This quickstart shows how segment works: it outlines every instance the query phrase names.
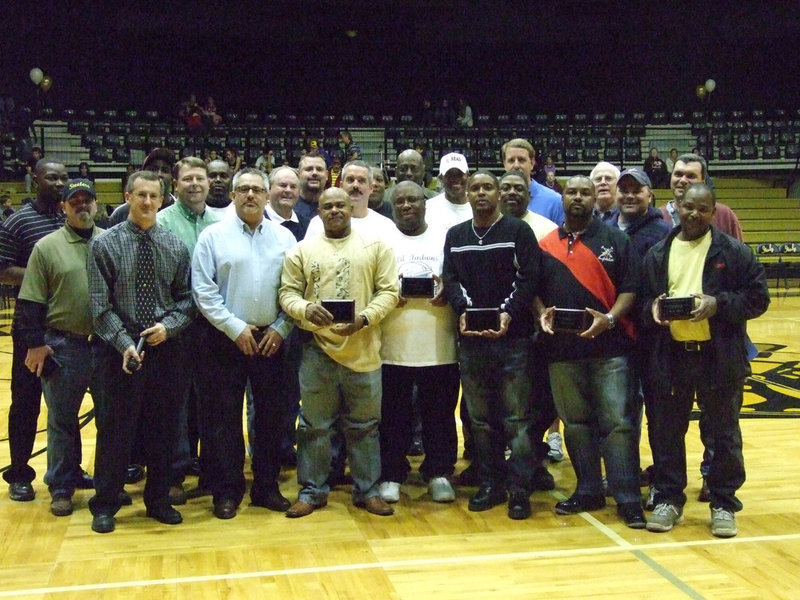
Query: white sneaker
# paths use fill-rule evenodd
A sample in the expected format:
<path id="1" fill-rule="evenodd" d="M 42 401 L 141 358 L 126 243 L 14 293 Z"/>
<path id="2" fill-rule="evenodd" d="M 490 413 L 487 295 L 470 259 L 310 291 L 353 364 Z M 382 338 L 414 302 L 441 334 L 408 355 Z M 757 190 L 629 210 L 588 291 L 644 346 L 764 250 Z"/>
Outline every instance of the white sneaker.
<path id="1" fill-rule="evenodd" d="M 647 521 L 646 526 L 646 530 L 654 532 L 666 532 L 671 530 L 673 526 L 682 522 L 684 518 L 683 515 L 683 509 L 670 503 L 665 502 L 657 505 Z"/>
<path id="2" fill-rule="evenodd" d="M 722 538 L 727 538 L 736 536 L 738 532 L 734 513 L 724 508 L 711 508 L 711 531 L 714 536 Z"/>
<path id="3" fill-rule="evenodd" d="M 429 480 L 428 485 L 429 494 L 434 502 L 447 503 L 453 502 L 455 499 L 455 492 L 449 480 L 445 477 L 435 477 Z"/>
<path id="4" fill-rule="evenodd" d="M 401 484 L 396 482 L 386 481 L 379 484 L 378 491 L 380 497 L 387 503 L 397 503 L 400 498 L 400 488 Z"/>
<path id="5" fill-rule="evenodd" d="M 549 459 L 553 462 L 560 462 L 564 460 L 562 436 L 559 432 L 553 432 L 547 435 L 546 441 L 550 449 L 548 454 Z"/>

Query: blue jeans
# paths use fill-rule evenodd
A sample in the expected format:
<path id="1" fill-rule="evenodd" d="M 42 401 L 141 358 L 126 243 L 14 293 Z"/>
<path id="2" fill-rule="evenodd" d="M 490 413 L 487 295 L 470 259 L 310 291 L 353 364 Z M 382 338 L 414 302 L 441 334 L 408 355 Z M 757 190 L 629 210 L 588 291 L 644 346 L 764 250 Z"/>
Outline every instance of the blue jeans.
<path id="1" fill-rule="evenodd" d="M 639 457 L 635 424 L 637 419 L 633 385 L 627 357 L 620 356 L 606 359 L 593 359 L 551 363 L 549 369 L 554 400 L 559 415 L 564 424 L 565 441 L 577 479 L 576 494 L 603 496 L 601 455 L 605 462 L 609 486 L 617 503 L 639 502 Z"/>
<path id="2" fill-rule="evenodd" d="M 356 372 L 329 358 L 314 341 L 304 344 L 299 376 L 301 395 L 301 411 L 297 434 L 298 446 L 298 482 L 302 487 L 298 499 L 318 506 L 326 500 L 330 489 L 327 482 L 331 468 L 331 439 L 337 419 L 341 419 L 346 443 L 350 472 L 354 480 L 353 501 L 358 502 L 377 494 L 377 484 L 380 474 L 379 426 L 381 415 L 381 369 L 368 372 Z"/>
<path id="3" fill-rule="evenodd" d="M 459 340 L 459 360 L 461 372 L 462 396 L 467 405 L 472 424 L 474 459 L 482 482 L 505 488 L 512 492 L 530 492 L 533 488 L 531 476 L 536 465 L 535 454 L 529 431 L 532 423 L 531 404 L 531 382 L 529 377 L 530 343 L 528 339 L 501 338 L 496 340 L 474 337 L 465 337 Z M 504 455 L 506 444 L 511 448 L 511 456 L 507 462 Z"/>
<path id="4" fill-rule="evenodd" d="M 86 340 L 66 336 L 54 330 L 47 330 L 44 341 L 53 349 L 55 358 L 62 366 L 47 377 L 42 377 L 42 387 L 48 411 L 47 420 L 47 470 L 43 480 L 49 487 L 51 495 L 66 495 L 71 497 L 75 488 L 75 482 L 79 480 L 82 474 L 80 463 L 82 454 L 78 418 L 81 404 L 88 388 L 96 389 L 94 346 Z"/>

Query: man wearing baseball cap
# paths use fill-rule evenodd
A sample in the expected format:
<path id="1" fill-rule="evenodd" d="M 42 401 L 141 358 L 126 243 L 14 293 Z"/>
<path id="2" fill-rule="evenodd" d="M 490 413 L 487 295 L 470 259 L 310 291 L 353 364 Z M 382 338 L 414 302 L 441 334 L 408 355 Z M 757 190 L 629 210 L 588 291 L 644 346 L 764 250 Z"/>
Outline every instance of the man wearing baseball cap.
<path id="1" fill-rule="evenodd" d="M 472 209 L 466 197 L 467 180 L 469 173 L 469 168 L 465 155 L 452 151 L 441 158 L 439 169 L 439 178 L 444 188 L 444 192 L 429 199 L 426 205 L 426 220 L 429 225 L 446 229 L 456 224 L 472 218 Z"/>
<path id="2" fill-rule="evenodd" d="M 157 173 L 163 184 L 164 200 L 162 209 L 172 205 L 176 199 L 172 193 L 173 183 L 173 177 L 172 173 L 175 162 L 175 157 L 173 152 L 167 148 L 160 147 L 153 150 L 145 159 L 142 166 L 142 171 L 149 171 Z M 128 217 L 130 208 L 128 203 L 126 202 L 114 210 L 109 220 L 112 226 L 125 221 Z"/>
<path id="3" fill-rule="evenodd" d="M 40 378 L 48 411 L 47 422 L 47 470 L 44 479 L 51 493 L 51 513 L 56 516 L 66 516 L 72 513 L 72 496 L 78 480 L 82 479 L 80 437 L 78 423 L 79 411 L 87 388 L 97 389 L 94 373 L 91 337 L 92 327 L 86 266 L 89 240 L 103 231 L 95 226 L 94 217 L 98 209 L 93 182 L 85 179 L 75 179 L 68 182 L 61 193 L 61 207 L 67 219 L 65 226 L 44 237 L 35 244 L 26 269 L 18 299 L 19 316 L 18 331 L 28 349 L 24 364 L 29 371 Z"/>
<path id="4" fill-rule="evenodd" d="M 668 235 L 670 228 L 664 220 L 659 209 L 652 206 L 652 184 L 648 176 L 643 170 L 636 168 L 626 169 L 621 173 L 617 182 L 616 201 L 617 207 L 609 224 L 628 234 L 634 247 L 641 258 L 646 254 L 648 249 Z"/>

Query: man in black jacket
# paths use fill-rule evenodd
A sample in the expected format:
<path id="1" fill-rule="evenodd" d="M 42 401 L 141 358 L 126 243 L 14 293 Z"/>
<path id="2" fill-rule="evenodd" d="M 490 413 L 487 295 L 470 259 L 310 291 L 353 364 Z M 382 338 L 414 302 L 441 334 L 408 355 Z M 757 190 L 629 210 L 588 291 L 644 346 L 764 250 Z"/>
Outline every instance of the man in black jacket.
<path id="1" fill-rule="evenodd" d="M 677 205 L 681 226 L 648 252 L 644 263 L 643 320 L 650 354 L 645 372 L 646 396 L 652 399 L 647 411 L 653 434 L 650 440 L 654 461 L 655 508 L 647 523 L 648 531 L 667 531 L 682 521 L 687 481 L 685 444 L 684 440 L 695 395 L 707 418 L 715 444 L 708 480 L 711 496 L 711 532 L 717 537 L 733 537 L 738 533 L 734 514 L 743 507 L 735 493 L 745 481 L 741 433 L 738 418 L 742 404 L 744 379 L 751 373 L 745 347 L 745 323 L 767 311 L 769 298 L 764 269 L 747 246 L 711 227 L 716 204 L 713 190 L 704 184 L 692 184 Z M 669 319 L 660 300 L 669 297 L 693 297 L 694 309 L 682 319 L 679 313 Z"/>

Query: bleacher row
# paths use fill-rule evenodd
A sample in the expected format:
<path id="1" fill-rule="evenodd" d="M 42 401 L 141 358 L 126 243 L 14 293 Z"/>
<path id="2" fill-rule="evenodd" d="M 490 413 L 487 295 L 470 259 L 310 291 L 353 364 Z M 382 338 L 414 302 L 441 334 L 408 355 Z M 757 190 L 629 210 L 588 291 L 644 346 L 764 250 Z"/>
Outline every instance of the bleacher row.
<path id="1" fill-rule="evenodd" d="M 599 160 L 608 160 L 624 166 L 641 164 L 651 147 L 658 147 L 664 157 L 671 146 L 682 152 L 696 146 L 721 170 L 750 169 L 792 169 L 800 155 L 800 110 L 713 111 L 636 113 L 478 115 L 473 128 L 459 129 L 426 126 L 412 115 L 285 115 L 231 112 L 226 114 L 224 124 L 199 132 L 189 131 L 184 123 L 168 118 L 156 111 L 117 110 L 55 111 L 44 109 L 39 123 L 65 124 L 67 133 L 80 139 L 79 145 L 88 152 L 82 159 L 100 165 L 135 163 L 140 154 L 158 146 L 168 147 L 179 153 L 202 155 L 212 149 L 219 152 L 228 147 L 238 150 L 248 163 L 253 163 L 266 145 L 273 149 L 278 160 L 295 164 L 312 138 L 329 150 L 337 148 L 339 129 L 351 128 L 368 161 L 391 165 L 398 151 L 423 141 L 436 160 L 444 153 L 454 150 L 462 151 L 474 167 L 497 167 L 499 162 L 499 147 L 512 136 L 530 139 L 542 157 L 550 155 L 562 171 L 581 170 Z"/>

